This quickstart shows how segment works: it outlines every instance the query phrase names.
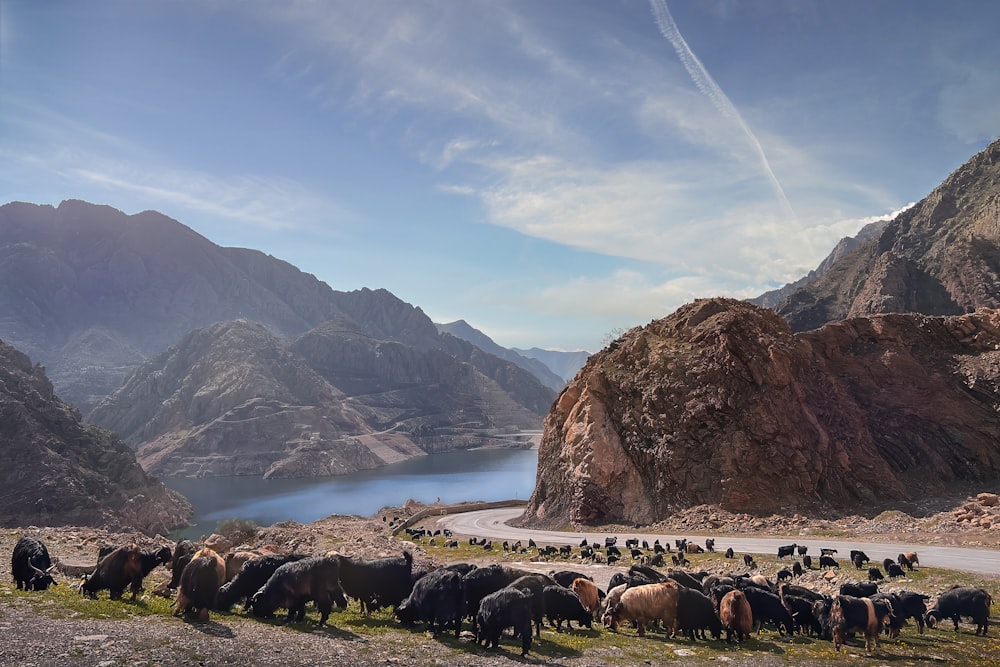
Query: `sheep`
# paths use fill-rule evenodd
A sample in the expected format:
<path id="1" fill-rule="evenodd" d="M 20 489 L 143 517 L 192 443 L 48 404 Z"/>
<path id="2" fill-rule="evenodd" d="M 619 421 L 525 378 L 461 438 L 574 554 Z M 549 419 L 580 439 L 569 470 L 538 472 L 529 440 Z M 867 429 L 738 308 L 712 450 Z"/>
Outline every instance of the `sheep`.
<path id="1" fill-rule="evenodd" d="M 646 624 L 656 621 L 662 622 L 665 629 L 672 635 L 676 632 L 677 622 L 677 606 L 680 585 L 673 581 L 670 581 L 627 589 L 622 595 L 618 603 L 605 613 L 605 626 L 615 630 L 621 621 L 634 621 L 637 626 L 638 635 L 644 638 Z"/>

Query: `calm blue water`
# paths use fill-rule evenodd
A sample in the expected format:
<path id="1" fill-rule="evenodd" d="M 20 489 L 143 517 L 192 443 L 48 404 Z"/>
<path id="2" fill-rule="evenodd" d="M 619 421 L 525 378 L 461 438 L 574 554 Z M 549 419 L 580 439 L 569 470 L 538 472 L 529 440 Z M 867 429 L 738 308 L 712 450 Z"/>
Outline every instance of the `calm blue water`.
<path id="1" fill-rule="evenodd" d="M 164 484 L 186 496 L 194 507 L 193 525 L 174 536 L 191 538 L 212 533 L 219 521 L 233 518 L 250 519 L 263 526 L 288 519 L 306 523 L 334 514 L 372 515 L 384 506 L 402 506 L 408 498 L 433 504 L 439 497 L 442 503 L 527 499 L 534 489 L 538 450 L 481 449 L 430 455 L 372 470 L 343 476 L 305 479 L 266 479 L 245 477 L 201 478 L 162 477 Z"/>

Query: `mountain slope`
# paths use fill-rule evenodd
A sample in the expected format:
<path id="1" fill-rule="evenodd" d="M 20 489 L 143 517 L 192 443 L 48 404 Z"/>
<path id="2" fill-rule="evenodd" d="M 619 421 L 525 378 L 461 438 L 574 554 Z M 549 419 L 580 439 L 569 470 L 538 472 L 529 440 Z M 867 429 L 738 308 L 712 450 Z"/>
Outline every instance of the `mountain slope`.
<path id="1" fill-rule="evenodd" d="M 816 268 L 803 277 L 778 289 L 767 292 L 748 301 L 756 305 L 771 308 L 779 306 L 792 294 L 801 289 L 808 287 L 826 273 L 841 258 L 872 239 L 880 235 L 890 220 L 886 219 L 874 221 L 865 225 L 854 237 L 843 237 Z"/>
<path id="2" fill-rule="evenodd" d="M 546 350 L 535 347 L 528 349 L 513 348 L 515 352 L 523 356 L 541 361 L 565 382 L 571 381 L 576 374 L 585 364 L 591 353 L 582 350 L 570 351 Z"/>
<path id="3" fill-rule="evenodd" d="M 995 480 L 1000 471 L 1000 312 L 988 310 L 962 316 L 884 315 L 853 319 L 796 335 L 771 311 L 732 299 L 710 299 L 687 304 L 668 317 L 632 330 L 593 357 L 560 396 L 545 422 L 536 487 L 524 516 L 529 525 L 552 526 L 571 523 L 651 523 L 680 508 L 717 503 L 730 510 L 755 512 L 830 511 L 866 512 L 884 502 L 944 492 L 968 481 Z"/>
<path id="4" fill-rule="evenodd" d="M 32 365 L 28 357 L 7 344 L 0 342 L 0 489 L 0 526 L 61 525 L 134 527 L 148 533 L 164 533 L 187 524 L 192 509 L 185 499 L 146 474 L 139 466 L 132 451 L 113 433 L 81 422 L 77 411 L 57 398 L 42 368 Z"/>
<path id="5" fill-rule="evenodd" d="M 491 361 L 515 371 L 512 375 L 540 387 L 529 375 L 455 338 L 451 344 L 467 347 L 483 358 L 465 362 L 443 351 L 378 340 L 363 332 L 352 320 L 342 317 L 315 328 L 288 344 L 257 323 L 241 320 L 219 323 L 191 333 L 178 344 L 134 371 L 121 388 L 91 411 L 93 422 L 118 431 L 138 450 L 138 460 L 148 470 L 157 474 L 194 476 L 251 475 L 269 477 L 326 476 L 368 469 L 428 453 L 481 446 L 511 446 L 510 433 L 537 428 L 548 401 L 529 408 L 510 397 L 511 379 L 495 368 L 492 374 L 505 382 L 505 387 L 477 368 Z"/>
<path id="6" fill-rule="evenodd" d="M 541 417 L 552 403 L 546 392 L 536 392 L 535 400 L 514 401 L 509 398 L 514 393 L 529 395 L 528 388 L 538 385 L 528 373 L 499 360 L 458 339 L 451 341 L 466 352 L 450 354 L 440 350 L 421 350 L 394 342 L 377 340 L 347 326 L 342 322 L 331 322 L 307 333 L 295 340 L 289 348 L 330 383 L 351 397 L 352 401 L 373 416 L 378 429 L 406 435 L 428 452 L 454 449 L 459 442 L 464 447 L 504 444 L 503 434 L 512 430 L 537 428 Z M 517 392 L 516 387 L 521 381 L 529 385 Z M 502 366 L 507 374 L 491 365 Z"/>
<path id="7" fill-rule="evenodd" d="M 446 333 L 468 342 L 483 351 L 510 362 L 531 373 L 544 385 L 556 391 L 561 390 L 565 385 L 565 381 L 555 373 L 545 364 L 539 360 L 522 355 L 513 350 L 500 346 L 484 333 L 462 320 L 449 323 L 435 325 L 439 332 Z"/>
<path id="8" fill-rule="evenodd" d="M 816 328 L 826 323 L 869 314 L 896 312 L 917 312 L 930 315 L 952 315 L 1000 306 L 1000 141 L 996 141 L 952 174 L 928 196 L 890 221 L 879 235 L 836 260 L 821 277 L 791 294 L 776 310 L 798 331 Z"/>
<path id="9" fill-rule="evenodd" d="M 0 335 L 47 366 L 51 379 L 62 395 L 86 412 L 119 387 L 130 371 L 195 330 L 240 318 L 259 323 L 279 336 L 295 337 L 333 319 L 344 318 L 371 338 L 473 357 L 472 353 L 451 337 L 440 335 L 425 313 L 382 289 L 339 292 L 294 266 L 255 250 L 219 247 L 175 220 L 151 211 L 130 216 L 111 208 L 78 201 L 66 201 L 56 207 L 15 202 L 0 207 Z M 510 393 L 509 398 L 542 415 L 555 394 L 505 361 L 483 361 L 480 368 Z"/>
<path id="10" fill-rule="evenodd" d="M 118 391 L 95 408 L 91 416 L 94 422 L 119 431 L 138 451 L 138 459 L 146 470 L 159 474 L 194 476 L 251 475 L 288 477 L 330 475 L 371 468 L 424 453 L 404 437 L 394 436 L 393 448 L 375 436 L 366 416 L 352 406 L 344 394 L 321 378 L 262 325 L 244 320 L 216 324 L 189 334 L 180 343 L 139 368 Z"/>

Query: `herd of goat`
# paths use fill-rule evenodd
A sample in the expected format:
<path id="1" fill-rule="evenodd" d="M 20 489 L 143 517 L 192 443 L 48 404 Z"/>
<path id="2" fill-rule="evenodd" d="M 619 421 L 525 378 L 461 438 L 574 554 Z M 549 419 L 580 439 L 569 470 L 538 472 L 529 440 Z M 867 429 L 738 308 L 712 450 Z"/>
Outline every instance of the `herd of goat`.
<path id="1" fill-rule="evenodd" d="M 143 579 L 159 564 L 171 569 L 172 578 L 153 591 L 169 597 L 175 590 L 174 615 L 195 614 L 204 622 L 211 611 L 228 611 L 237 604 L 257 618 L 268 618 L 285 608 L 288 622 L 304 620 L 306 603 L 313 601 L 325 625 L 334 606 L 346 608 L 350 599 L 356 600 L 363 614 L 389 607 L 401 624 L 410 628 L 424 622 L 431 634 L 453 631 L 459 638 L 464 619 L 470 619 L 475 642 L 495 648 L 507 628 L 521 641 L 522 655 L 527 655 L 545 620 L 557 630 L 592 626 L 596 619 L 613 632 L 623 623 L 631 623 L 642 637 L 648 627 L 657 626 L 670 635 L 682 634 L 691 640 L 713 638 L 741 642 L 766 624 L 782 635 L 800 633 L 830 640 L 838 650 L 853 633 L 864 634 L 866 650 L 872 650 L 883 632 L 894 638 L 911 618 L 920 633 L 942 619 L 951 619 L 957 632 L 961 618 L 970 618 L 977 634 L 987 635 L 992 597 L 983 588 L 954 586 L 940 593 L 928 609 L 929 595 L 905 590 L 881 591 L 878 586 L 884 577 L 894 578 L 920 564 L 916 553 L 901 554 L 896 561 L 885 559 L 885 575 L 876 567 L 868 568 L 868 580 L 842 584 L 837 595 L 827 595 L 791 581 L 813 565 L 806 548 L 794 544 L 778 548 L 778 559 L 798 556 L 791 567 L 778 570 L 774 581 L 754 572 L 756 565 L 750 555 L 743 556 L 747 572 L 725 574 L 686 570 L 686 554 L 716 549 L 712 539 L 704 547 L 678 539 L 674 548 L 628 540 L 622 553 L 615 538 L 606 538 L 604 545 L 581 543 L 578 557 L 571 548 L 503 543 L 503 551 L 577 560 L 594 560 L 594 552 L 603 552 L 604 562 L 632 558 L 631 567 L 618 571 L 602 591 L 587 574 L 567 569 L 543 574 L 496 563 L 482 567 L 462 562 L 428 570 L 415 568 L 409 551 L 398 557 L 362 559 L 331 552 L 320 556 L 259 550 L 236 550 L 224 556 L 184 539 L 175 546 L 143 551 L 136 544 L 102 549 L 96 566 L 80 583 L 81 594 L 94 597 L 104 589 L 116 600 L 128 590 L 134 600 L 142 591 Z M 44 590 L 55 583 L 52 561 L 43 542 L 23 536 L 12 551 L 12 574 L 18 589 Z M 819 568 L 837 567 L 833 549 L 824 549 L 819 558 Z M 852 563 L 861 572 L 870 562 L 862 551 L 851 552 Z M 493 544 L 470 538 L 469 543 L 491 551 Z M 430 534 L 417 530 L 407 532 L 416 541 Z M 676 567 L 660 570 L 667 553 Z M 731 548 L 725 557 L 736 557 Z"/>

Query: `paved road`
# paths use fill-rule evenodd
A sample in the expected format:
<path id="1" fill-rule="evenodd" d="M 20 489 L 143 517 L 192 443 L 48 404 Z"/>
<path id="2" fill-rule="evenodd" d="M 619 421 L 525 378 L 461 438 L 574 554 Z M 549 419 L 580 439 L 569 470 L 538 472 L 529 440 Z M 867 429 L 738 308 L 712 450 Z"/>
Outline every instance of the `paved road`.
<path id="1" fill-rule="evenodd" d="M 921 565 L 992 575 L 1000 575 L 1000 551 L 993 550 L 921 545 L 903 542 L 893 543 L 879 543 L 838 539 L 790 537 L 778 538 L 735 537 L 720 534 L 716 539 L 715 551 L 723 551 L 731 547 L 738 553 L 754 553 L 777 554 L 777 546 L 795 543 L 808 546 L 810 555 L 817 559 L 822 547 L 838 549 L 836 556 L 841 563 L 849 565 L 849 552 L 853 549 L 862 549 L 877 564 L 887 557 L 895 559 L 900 552 L 917 551 Z M 704 540 L 686 534 L 616 533 L 583 533 L 524 529 L 511 526 L 505 523 L 521 515 L 523 508 L 504 508 L 455 514 L 440 517 L 434 522 L 441 528 L 448 528 L 460 534 L 512 541 L 534 539 L 537 543 L 578 545 L 583 538 L 602 543 L 604 537 L 617 536 L 620 549 L 628 537 L 646 540 L 651 544 L 658 538 L 662 544 L 674 545 L 674 539 L 688 537 L 691 542 Z"/>

